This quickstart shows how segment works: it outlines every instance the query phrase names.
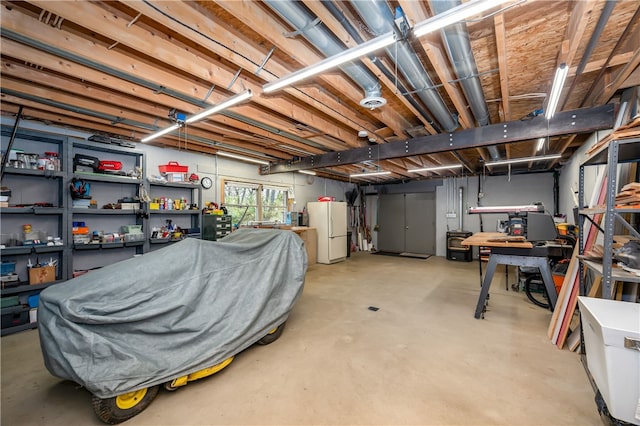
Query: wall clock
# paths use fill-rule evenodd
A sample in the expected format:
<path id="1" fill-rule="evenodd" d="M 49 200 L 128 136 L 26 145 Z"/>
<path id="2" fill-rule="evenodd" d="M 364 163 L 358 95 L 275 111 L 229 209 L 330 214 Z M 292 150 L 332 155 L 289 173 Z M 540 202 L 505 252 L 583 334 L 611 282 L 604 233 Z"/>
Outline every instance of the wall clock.
<path id="1" fill-rule="evenodd" d="M 203 177 L 201 180 L 201 186 L 205 189 L 209 189 L 211 188 L 213 183 L 210 177 Z"/>

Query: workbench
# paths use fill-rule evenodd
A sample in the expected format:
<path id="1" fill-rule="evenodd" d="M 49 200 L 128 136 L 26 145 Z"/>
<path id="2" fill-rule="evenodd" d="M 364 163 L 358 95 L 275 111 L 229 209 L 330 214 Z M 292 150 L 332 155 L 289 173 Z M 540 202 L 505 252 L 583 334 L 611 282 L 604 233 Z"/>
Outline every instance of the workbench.
<path id="1" fill-rule="evenodd" d="M 483 318 L 489 294 L 489 290 L 497 265 L 501 264 L 514 266 L 537 267 L 542 277 L 548 296 L 551 311 L 556 304 L 557 296 L 550 269 L 547 246 L 534 246 L 532 242 L 510 240 L 506 234 L 494 232 L 477 232 L 460 243 L 466 246 L 477 246 L 490 247 L 491 251 L 475 313 L 475 319 Z"/>

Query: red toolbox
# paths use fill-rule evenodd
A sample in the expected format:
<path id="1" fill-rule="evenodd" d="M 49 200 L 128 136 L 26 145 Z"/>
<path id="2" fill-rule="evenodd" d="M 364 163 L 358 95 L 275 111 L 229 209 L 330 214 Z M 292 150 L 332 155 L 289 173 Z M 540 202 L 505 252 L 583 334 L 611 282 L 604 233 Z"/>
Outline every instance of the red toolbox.
<path id="1" fill-rule="evenodd" d="M 104 161 L 99 161 L 98 168 L 99 171 L 118 171 L 122 169 L 122 164 L 120 161 L 102 160 Z"/>
<path id="2" fill-rule="evenodd" d="M 160 173 L 187 173 L 188 171 L 188 166 L 183 166 L 178 163 L 179 162 L 173 161 L 169 161 L 168 164 L 164 165 L 158 165 Z"/>

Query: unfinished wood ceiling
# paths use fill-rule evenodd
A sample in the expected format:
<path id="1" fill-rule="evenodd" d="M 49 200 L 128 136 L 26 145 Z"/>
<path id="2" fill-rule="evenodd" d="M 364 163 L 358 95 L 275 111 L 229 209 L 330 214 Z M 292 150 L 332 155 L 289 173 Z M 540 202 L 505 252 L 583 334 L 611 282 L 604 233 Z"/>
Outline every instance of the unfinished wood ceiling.
<path id="1" fill-rule="evenodd" d="M 2 2 L 1 20 L 2 34 L 2 114 L 15 116 L 22 105 L 22 117 L 134 141 L 171 124 L 171 111 L 190 115 L 250 88 L 254 94 L 251 100 L 148 143 L 210 153 L 225 151 L 286 165 L 341 152 L 340 159 L 314 169 L 319 175 L 347 181 L 352 173 L 382 169 L 392 174 L 352 180 L 369 182 L 417 179 L 465 173 L 504 173 L 504 166 L 485 167 L 486 161 L 558 153 L 566 158 L 585 141 L 586 134 L 553 134 L 538 152 L 538 140 L 521 137 L 504 144 L 498 137 L 488 146 L 469 139 L 450 150 L 395 151 L 393 157 L 380 155 L 379 146 L 417 140 L 428 146 L 431 135 L 466 135 L 468 130 L 530 120 L 545 108 L 556 68 L 565 62 L 570 68 L 557 111 L 588 109 L 617 101 L 622 89 L 640 85 L 640 1 L 507 1 L 467 21 L 416 39 L 410 30 L 414 25 L 458 3 L 454 0 L 438 4 L 413 0 L 325 1 L 196 1 L 34 1 Z M 353 62 L 352 72 L 336 68 L 272 93 L 262 92 L 262 86 L 334 54 L 331 46 L 344 50 L 376 37 L 385 25 L 395 27 L 405 40 Z M 514 169 L 533 171 L 553 169 L 561 159 L 513 165 Z M 412 174 L 406 169 L 463 163 L 464 168 Z M 462 66 L 449 54 L 456 49 L 456 40 L 471 47 Z M 384 98 L 386 105 L 372 109 L 359 103 L 366 96 L 375 101 Z M 477 94 L 464 85 L 476 82 Z M 371 94 L 371 80 L 380 92 Z"/>

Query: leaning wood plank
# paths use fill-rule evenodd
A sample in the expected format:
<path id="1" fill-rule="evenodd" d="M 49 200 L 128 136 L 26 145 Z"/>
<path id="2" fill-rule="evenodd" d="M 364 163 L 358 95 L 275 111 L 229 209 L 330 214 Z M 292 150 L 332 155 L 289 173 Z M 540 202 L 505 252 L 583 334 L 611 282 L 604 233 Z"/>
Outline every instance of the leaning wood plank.
<path id="1" fill-rule="evenodd" d="M 598 275 L 594 280 L 594 281 L 589 291 L 587 296 L 590 297 L 600 297 L 600 292 L 602 280 L 602 276 Z"/>
<path id="2" fill-rule="evenodd" d="M 579 280 L 576 280 L 572 288 L 571 294 L 563 320 L 556 343 L 556 346 L 560 349 L 562 349 L 566 340 L 569 330 L 570 323 L 576 308 L 577 304 L 577 299 L 579 292 Z"/>
<path id="3" fill-rule="evenodd" d="M 579 288 L 579 269 L 578 264 L 575 264 L 570 277 L 570 281 L 566 281 L 568 273 L 564 279 L 562 291 L 567 287 L 565 292 L 561 291 L 562 303 L 556 303 L 557 316 L 555 310 L 549 329 L 550 338 L 553 344 L 557 344 L 562 329 L 565 321 L 571 298 L 575 287 Z M 607 168 L 605 166 L 597 176 L 592 195 L 589 204 L 591 206 L 602 204 L 606 197 Z M 586 237 L 585 239 L 584 252 L 588 252 L 592 249 L 596 239 L 597 233 L 597 227 L 593 224 L 589 222 L 584 224 L 582 231 Z M 595 223 L 599 224 L 603 215 L 599 214 L 593 217 Z M 578 245 L 576 245 L 572 259 L 577 258 L 577 253 Z M 572 315 L 575 308 L 569 313 Z M 575 259 L 577 263 L 580 260 Z"/>
<path id="4" fill-rule="evenodd" d="M 615 300 L 620 301 L 622 300 L 623 288 L 623 283 L 621 282 L 617 282 L 613 284 L 617 287 L 615 287 Z"/>
<path id="5" fill-rule="evenodd" d="M 569 291 L 570 284 L 569 283 L 574 281 L 578 270 L 578 245 L 576 244 L 562 285 L 551 320 L 548 330 L 548 336 L 550 339 L 553 337 L 556 324 L 561 313 L 563 304 L 568 301 L 567 294 Z"/>
<path id="6" fill-rule="evenodd" d="M 571 333 L 567 339 L 567 346 L 569 350 L 573 352 L 574 351 L 579 347 L 580 341 L 580 337 L 581 327 L 580 322 L 576 327 Z"/>

